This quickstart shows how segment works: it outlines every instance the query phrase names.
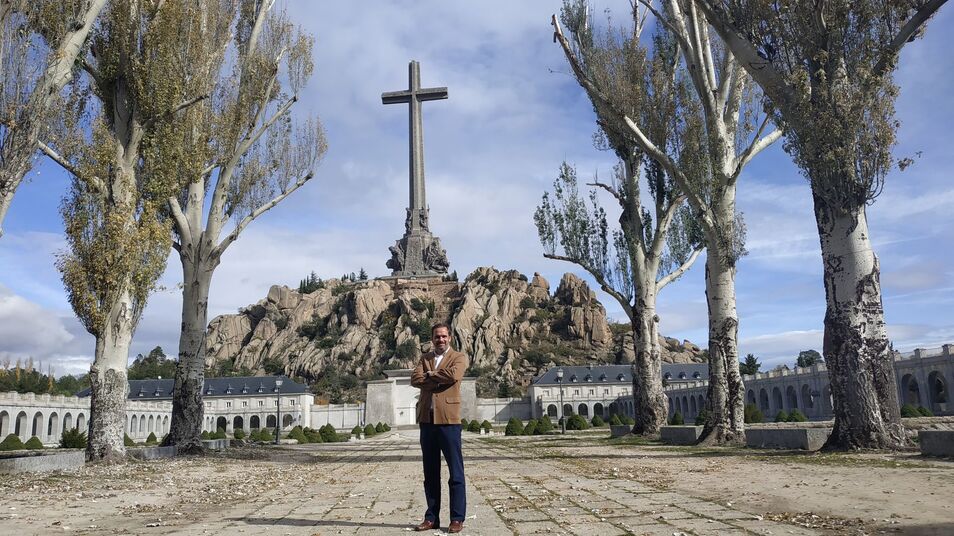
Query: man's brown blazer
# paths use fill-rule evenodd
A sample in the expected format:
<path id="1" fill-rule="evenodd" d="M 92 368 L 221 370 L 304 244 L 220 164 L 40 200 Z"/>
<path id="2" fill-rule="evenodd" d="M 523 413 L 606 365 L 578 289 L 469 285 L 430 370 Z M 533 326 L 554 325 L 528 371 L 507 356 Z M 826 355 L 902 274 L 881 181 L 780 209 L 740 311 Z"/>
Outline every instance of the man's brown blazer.
<path id="1" fill-rule="evenodd" d="M 435 370 L 434 363 L 434 352 L 429 352 L 422 355 L 411 377 L 411 385 L 422 390 L 416 409 L 417 423 L 445 424 L 461 424 L 461 416 L 460 409 L 461 403 L 460 386 L 464 373 L 468 367 L 469 361 L 466 355 L 449 348 L 446 352 L 439 366 Z M 425 371 L 436 371 L 433 375 L 427 376 Z M 434 410 L 432 423 L 431 411 L 432 402 Z"/>

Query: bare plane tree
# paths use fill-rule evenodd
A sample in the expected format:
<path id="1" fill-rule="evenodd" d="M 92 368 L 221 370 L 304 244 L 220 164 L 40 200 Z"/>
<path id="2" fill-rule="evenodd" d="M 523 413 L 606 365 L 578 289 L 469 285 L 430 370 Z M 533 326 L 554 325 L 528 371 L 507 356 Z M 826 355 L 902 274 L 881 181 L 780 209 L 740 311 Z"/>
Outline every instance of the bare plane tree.
<path id="1" fill-rule="evenodd" d="M 868 448 L 897 448 L 905 444 L 883 311 L 878 260 L 872 248 L 865 208 L 879 195 L 885 176 L 894 164 L 891 155 L 897 127 L 893 104 L 898 90 L 892 79 L 902 46 L 920 36 L 928 19 L 946 0 L 890 0 L 766 2 L 750 0 L 695 0 L 690 7 L 698 6 L 740 63 L 761 87 L 774 106 L 776 121 L 785 132 L 785 147 L 810 182 L 821 247 L 827 303 L 823 354 L 828 367 L 834 404 L 835 425 L 826 447 L 847 449 Z"/>
<path id="2" fill-rule="evenodd" d="M 201 145 L 208 160 L 187 171 L 186 189 L 168 201 L 173 217 L 176 240 L 173 247 L 179 254 L 183 270 L 183 309 L 171 428 L 165 444 L 176 444 L 181 452 L 200 452 L 203 415 L 202 388 L 205 371 L 205 336 L 208 320 L 208 298 L 213 274 L 226 250 L 251 223 L 309 181 L 327 148 L 323 130 L 316 118 L 295 123 L 289 115 L 312 71 L 312 38 L 291 25 L 283 11 L 274 9 L 274 0 L 244 0 L 238 3 L 232 49 L 235 53 L 234 72 L 223 74 L 222 53 L 212 56 L 202 69 L 208 74 L 214 100 L 201 106 L 205 115 L 195 117 L 191 128 L 197 133 L 182 141 L 189 146 Z M 224 237 L 220 237 L 229 221 L 236 222 Z M 204 214 L 208 192 L 212 197 Z"/>
<path id="3" fill-rule="evenodd" d="M 691 157 L 659 141 L 658 126 L 644 113 L 631 109 L 615 95 L 602 77 L 588 69 L 582 55 L 564 35 L 557 19 L 553 19 L 557 41 L 561 44 L 579 82 L 609 121 L 620 124 L 633 145 L 667 173 L 688 201 L 706 244 L 706 290 L 709 313 L 709 386 L 706 424 L 702 440 L 711 443 L 736 443 L 744 441 L 743 411 L 744 391 L 738 368 L 738 318 L 736 310 L 735 279 L 737 261 L 744 253 L 745 226 L 735 205 L 737 183 L 743 169 L 754 157 L 781 136 L 777 129 L 765 134 L 769 118 L 758 116 L 758 96 L 749 86 L 743 69 L 729 52 L 722 49 L 718 40 L 710 37 L 705 20 L 694 10 L 684 11 L 681 1 L 667 0 L 659 11 L 649 2 L 633 3 L 634 26 L 654 14 L 656 27 L 654 47 L 671 47 L 671 77 L 683 80 L 683 90 L 670 112 L 678 121 L 696 128 Z M 568 25 L 574 42 L 587 32 L 578 16 L 574 25 Z M 572 4 L 578 12 L 583 8 L 581 3 Z"/>
<path id="4" fill-rule="evenodd" d="M 0 0 L 0 237 L 3 233 L 3 223 L 17 189 L 32 166 L 46 125 L 51 122 L 51 116 L 61 101 L 61 92 L 73 78 L 74 66 L 86 43 L 96 20 L 108 0 Z"/>

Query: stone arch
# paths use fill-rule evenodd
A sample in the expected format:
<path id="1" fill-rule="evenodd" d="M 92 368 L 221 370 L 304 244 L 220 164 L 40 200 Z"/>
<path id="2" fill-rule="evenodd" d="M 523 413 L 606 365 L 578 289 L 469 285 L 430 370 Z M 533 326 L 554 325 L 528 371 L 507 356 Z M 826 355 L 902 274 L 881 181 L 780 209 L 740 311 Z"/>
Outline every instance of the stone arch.
<path id="1" fill-rule="evenodd" d="M 902 377 L 901 385 L 902 397 L 902 404 L 911 404 L 915 406 L 922 406 L 921 399 L 920 387 L 916 378 L 911 374 L 907 374 Z"/>
<path id="2" fill-rule="evenodd" d="M 5 409 L 0 412 L 0 438 L 4 438 L 11 432 L 9 431 L 10 425 L 10 418 L 9 414 Z"/>
<path id="3" fill-rule="evenodd" d="M 129 432 L 130 434 L 134 434 L 138 432 L 138 416 L 136 415 L 132 415 L 130 419 Z"/>
<path id="4" fill-rule="evenodd" d="M 778 387 L 774 387 L 772 390 L 772 397 L 773 409 L 775 413 L 783 409 L 783 401 L 781 389 Z"/>
<path id="5" fill-rule="evenodd" d="M 833 413 L 833 396 L 832 396 L 830 384 L 825 384 L 822 390 L 821 401 L 823 413 L 826 415 Z"/>
<path id="6" fill-rule="evenodd" d="M 73 421 L 71 413 L 67 412 L 64 416 L 63 421 L 63 426 L 62 430 L 65 432 L 70 429 L 71 429 L 73 425 Z"/>
<path id="7" fill-rule="evenodd" d="M 27 430 L 27 415 L 25 411 L 20 411 L 17 416 L 15 423 L 15 433 L 21 440 L 25 440 L 30 438 L 24 436 Z"/>
<path id="8" fill-rule="evenodd" d="M 790 411 L 799 408 L 797 393 L 795 387 L 790 385 L 786 389 L 786 398 L 787 406 Z"/>
<path id="9" fill-rule="evenodd" d="M 242 416 L 235 416 L 233 419 L 233 430 L 237 430 L 244 429 L 244 420 Z"/>
<path id="10" fill-rule="evenodd" d="M 55 439 L 59 431 L 59 418 L 58 413 L 55 411 L 50 414 L 48 418 L 48 423 L 46 435 L 51 440 Z"/>
<path id="11" fill-rule="evenodd" d="M 579 415 L 585 417 L 589 416 L 589 410 L 588 405 L 584 403 L 580 403 L 578 406 L 577 410 Z"/>
<path id="12" fill-rule="evenodd" d="M 747 392 L 747 403 L 752 405 L 756 405 L 757 403 L 756 396 L 754 390 L 750 389 Z"/>
<path id="13" fill-rule="evenodd" d="M 594 405 L 593 412 L 594 416 L 598 416 L 603 417 L 605 416 L 605 409 L 602 403 L 597 403 Z"/>
<path id="14" fill-rule="evenodd" d="M 85 413 L 81 413 L 78 414 L 76 422 L 76 429 L 83 431 L 87 431 L 87 423 Z"/>
<path id="15" fill-rule="evenodd" d="M 150 434 L 155 432 L 155 422 L 154 417 L 155 416 L 151 415 L 148 418 L 148 425 L 147 430 Z"/>
<path id="16" fill-rule="evenodd" d="M 573 409 L 572 404 L 566 403 L 563 406 L 563 416 L 569 416 L 573 414 L 574 413 Z"/>
<path id="17" fill-rule="evenodd" d="M 254 415 L 250 417 L 250 428 L 253 429 L 258 429 L 261 427 L 260 424 L 260 418 L 258 415 Z"/>
<path id="18" fill-rule="evenodd" d="M 929 373 L 927 381 L 927 389 L 932 406 L 939 404 L 946 404 L 949 400 L 947 384 L 942 374 L 938 371 L 933 371 Z"/>
<path id="19" fill-rule="evenodd" d="M 618 406 L 616 402 L 612 402 L 609 406 L 609 416 L 616 415 L 620 412 L 619 411 Z"/>
<path id="20" fill-rule="evenodd" d="M 228 419 L 223 416 L 219 416 L 215 422 L 215 431 L 217 432 L 219 428 L 226 430 L 228 426 Z"/>
<path id="21" fill-rule="evenodd" d="M 694 416 L 698 413 L 697 402 L 696 404 L 696 399 L 694 396 L 690 396 L 690 405 L 691 415 Z"/>
<path id="22" fill-rule="evenodd" d="M 163 434 L 167 434 L 169 430 L 169 417 L 164 415 L 163 420 L 163 424 L 162 428 Z"/>
<path id="23" fill-rule="evenodd" d="M 143 413 L 143 415 L 140 415 L 139 422 L 139 432 L 141 433 L 145 433 L 146 427 L 146 417 Z"/>
<path id="24" fill-rule="evenodd" d="M 759 409 L 764 412 L 768 412 L 770 408 L 769 407 L 769 399 L 768 394 L 765 388 L 761 388 L 759 392 Z"/>
<path id="25" fill-rule="evenodd" d="M 698 404 L 699 412 L 701 413 L 705 408 L 705 398 L 701 394 L 697 396 L 698 400 Z"/>
<path id="26" fill-rule="evenodd" d="M 31 429 L 32 431 L 31 435 L 42 439 L 43 430 L 44 426 L 44 420 L 42 412 L 37 411 L 34 416 L 32 421 L 32 425 Z"/>
<path id="27" fill-rule="evenodd" d="M 815 405 L 814 400 L 811 389 L 808 384 L 803 384 L 801 390 L 801 397 L 802 403 L 801 407 L 805 410 L 814 409 Z"/>
<path id="28" fill-rule="evenodd" d="M 547 407 L 546 414 L 550 417 L 555 419 L 558 415 L 558 409 L 556 405 L 554 404 L 549 404 Z"/>
<path id="29" fill-rule="evenodd" d="M 290 414 L 284 414 L 282 418 L 282 427 L 285 428 L 290 427 L 293 422 L 293 416 Z"/>
<path id="30" fill-rule="evenodd" d="M 269 428 L 274 428 L 276 427 L 277 419 L 276 415 L 271 414 L 267 416 L 266 421 L 266 427 Z"/>

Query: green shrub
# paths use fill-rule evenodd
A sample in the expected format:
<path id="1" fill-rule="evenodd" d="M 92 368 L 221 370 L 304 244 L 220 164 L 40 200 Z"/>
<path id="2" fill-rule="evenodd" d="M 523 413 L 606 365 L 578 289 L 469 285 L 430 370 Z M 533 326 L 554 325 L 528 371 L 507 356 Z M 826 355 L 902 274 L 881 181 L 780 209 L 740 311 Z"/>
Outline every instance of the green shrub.
<path id="1" fill-rule="evenodd" d="M 514 417 L 512 417 L 508 422 L 505 431 L 505 436 L 513 436 L 522 435 L 523 431 L 523 425 L 521 421 Z"/>
<path id="2" fill-rule="evenodd" d="M 366 438 L 367 437 L 371 437 L 375 435 L 376 433 L 374 426 L 369 423 L 365 426 L 364 430 Z"/>
<path id="3" fill-rule="evenodd" d="M 904 418 L 918 417 L 921 416 L 917 409 L 918 408 L 911 404 L 905 404 L 900 408 L 901 417 Z"/>
<path id="4" fill-rule="evenodd" d="M 389 424 L 388 423 L 384 423 L 384 428 L 386 432 L 391 430 L 391 428 Z"/>
<path id="5" fill-rule="evenodd" d="M 359 435 L 363 432 L 363 428 L 360 425 L 356 425 L 351 431 L 351 435 L 356 436 L 361 436 Z"/>
<path id="6" fill-rule="evenodd" d="M 43 444 L 36 436 L 32 436 L 24 445 L 25 449 L 35 450 L 39 450 L 44 448 Z"/>
<path id="7" fill-rule="evenodd" d="M 60 448 L 85 448 L 87 444 L 87 436 L 85 431 L 81 431 L 76 428 L 70 428 L 62 434 L 59 444 Z"/>
<path id="8" fill-rule="evenodd" d="M 241 429 L 236 429 L 233 434 L 233 438 L 240 440 L 245 438 L 246 434 L 244 430 L 240 428 Z"/>
<path id="9" fill-rule="evenodd" d="M 383 423 L 379 422 L 375 425 L 375 432 L 378 433 L 384 433 L 385 429 Z"/>
<path id="10" fill-rule="evenodd" d="M 300 426 L 296 426 L 288 433 L 288 438 L 297 440 L 299 444 L 304 444 L 310 442 Z"/>
<path id="11" fill-rule="evenodd" d="M 783 422 L 788 422 L 789 418 L 789 415 L 784 410 L 780 410 L 776 415 L 774 422 L 778 423 Z"/>
<path id="12" fill-rule="evenodd" d="M 220 427 L 209 437 L 212 439 L 225 439 L 228 437 L 227 436 L 225 431 L 226 430 Z"/>
<path id="13" fill-rule="evenodd" d="M 480 431 L 480 423 L 475 419 L 468 424 L 467 431 L 474 433 L 479 433 Z"/>
<path id="14" fill-rule="evenodd" d="M 545 434 L 551 432 L 554 428 L 553 424 L 548 415 L 545 415 L 539 420 L 537 428 L 537 432 L 541 434 Z"/>
<path id="15" fill-rule="evenodd" d="M 700 426 L 704 425 L 708 417 L 708 411 L 703 408 L 701 412 L 697 416 L 695 420 L 695 425 Z"/>
<path id="16" fill-rule="evenodd" d="M 684 425 L 684 418 L 680 411 L 676 411 L 672 417 L 669 422 L 670 425 Z"/>
<path id="17" fill-rule="evenodd" d="M 587 422 L 585 418 L 577 414 L 572 414 L 567 420 L 566 428 L 569 430 L 587 430 L 590 426 L 588 422 Z"/>
<path id="18" fill-rule="evenodd" d="M 303 428 L 303 433 L 310 444 L 311 443 L 324 443 L 324 438 L 320 432 L 309 427 Z"/>
<path id="19" fill-rule="evenodd" d="M 932 412 L 927 408 L 923 406 L 920 406 L 916 409 L 920 416 L 928 417 L 932 417 L 934 416 Z"/>
<path id="20" fill-rule="evenodd" d="M 747 404 L 744 408 L 744 423 L 762 423 L 764 420 L 764 415 L 760 409 L 756 405 L 752 404 Z"/>
<path id="21" fill-rule="evenodd" d="M 603 420 L 601 416 L 597 415 L 594 415 L 590 422 L 593 427 L 601 427 L 606 425 L 605 421 Z"/>
<path id="22" fill-rule="evenodd" d="M 146 440 L 146 444 L 149 445 L 154 445 L 158 443 L 158 439 L 155 434 L 151 432 L 147 438 Z"/>
<path id="23" fill-rule="evenodd" d="M 484 431 L 488 433 L 492 431 L 492 425 L 489 420 L 485 420 L 480 423 L 480 428 L 484 430 Z"/>
<path id="24" fill-rule="evenodd" d="M 317 429 L 323 442 L 330 443 L 339 441 L 339 438 L 334 426 L 329 423 Z M 374 428 L 369 424 L 368 426 L 373 430 Z M 367 426 L 365 430 L 367 436 Z"/>
<path id="25" fill-rule="evenodd" d="M 619 415 L 615 414 L 614 414 L 610 416 L 609 424 L 612 425 L 621 425 L 623 424 L 621 420 L 620 419 Z"/>
<path id="26" fill-rule="evenodd" d="M 809 419 L 797 408 L 792 410 L 792 411 L 789 415 L 788 422 L 805 422 Z"/>
<path id="27" fill-rule="evenodd" d="M 536 419 L 532 419 L 528 421 L 523 430 L 523 435 L 536 435 L 537 423 Z"/>
<path id="28" fill-rule="evenodd" d="M 625 415 L 621 417 L 621 420 L 624 425 L 628 425 L 630 426 L 635 425 L 635 419 L 631 417 Z"/>
<path id="29" fill-rule="evenodd" d="M 469 426 L 469 422 L 466 418 L 462 418 L 461 421 L 462 430 L 467 430 Z"/>
<path id="30" fill-rule="evenodd" d="M 25 448 L 23 443 L 16 434 L 9 434 L 0 444 L 0 451 L 7 451 L 20 450 Z"/>
<path id="31" fill-rule="evenodd" d="M 127 435 L 129 434 L 124 434 L 124 446 L 127 447 L 132 447 L 136 446 L 136 443 Z M 203 434 L 207 434 L 207 432 L 203 432 Z"/>

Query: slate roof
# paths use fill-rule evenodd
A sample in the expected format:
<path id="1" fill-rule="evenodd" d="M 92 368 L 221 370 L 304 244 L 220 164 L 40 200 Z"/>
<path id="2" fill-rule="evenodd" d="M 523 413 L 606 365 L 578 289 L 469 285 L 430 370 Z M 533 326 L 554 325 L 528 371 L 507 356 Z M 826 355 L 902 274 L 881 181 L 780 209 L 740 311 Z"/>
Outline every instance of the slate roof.
<path id="1" fill-rule="evenodd" d="M 564 376 L 563 380 L 565 384 L 578 383 L 621 383 L 628 384 L 632 383 L 633 377 L 630 365 L 593 365 L 591 366 L 563 366 Z M 663 377 L 671 383 L 682 381 L 703 380 L 708 379 L 708 364 L 691 363 L 693 364 L 662 364 Z M 552 367 L 533 381 L 532 385 L 558 385 L 557 378 L 557 367 Z"/>
<path id="2" fill-rule="evenodd" d="M 203 386 L 203 397 L 224 397 L 260 396 L 264 394 L 272 394 L 276 393 L 275 380 L 279 377 L 273 376 L 255 376 L 245 377 L 205 378 Z M 149 379 L 147 380 L 129 380 L 128 400 L 171 400 L 174 387 L 174 379 Z M 294 395 L 308 392 L 307 386 L 296 382 L 286 377 L 282 377 L 281 395 Z M 80 397 L 89 397 L 91 389 L 87 388 L 76 395 Z"/>

